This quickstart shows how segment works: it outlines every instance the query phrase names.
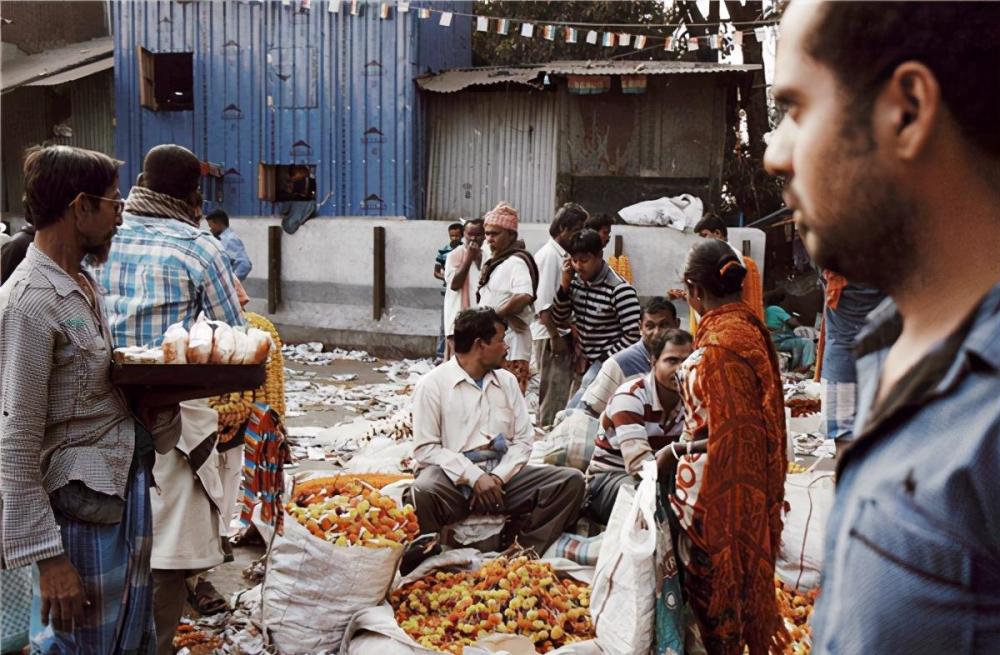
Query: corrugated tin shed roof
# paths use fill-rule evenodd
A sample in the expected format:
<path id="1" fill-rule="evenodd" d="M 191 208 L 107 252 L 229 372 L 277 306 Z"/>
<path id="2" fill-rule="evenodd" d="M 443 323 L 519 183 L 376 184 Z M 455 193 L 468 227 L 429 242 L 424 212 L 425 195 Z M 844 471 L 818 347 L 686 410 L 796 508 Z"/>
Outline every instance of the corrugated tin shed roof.
<path id="1" fill-rule="evenodd" d="M 0 89 L 6 92 L 26 84 L 101 60 L 111 58 L 113 54 L 113 37 L 108 36 L 45 51 L 38 54 L 5 60 L 0 69 Z"/>
<path id="2" fill-rule="evenodd" d="M 30 82 L 25 86 L 52 86 L 74 81 L 107 70 L 112 69 L 114 65 L 114 61 L 112 55 L 95 62 L 76 67 L 54 75 Z"/>
<path id="3" fill-rule="evenodd" d="M 539 65 L 456 69 L 422 77 L 417 79 L 418 86 L 425 91 L 441 93 L 451 93 L 473 86 L 484 86 L 505 83 L 521 84 L 535 88 L 541 88 L 540 77 L 545 74 L 558 75 L 645 75 L 728 73 L 747 73 L 762 69 L 760 65 L 751 64 L 741 65 L 704 62 L 670 61 L 558 61 Z"/>

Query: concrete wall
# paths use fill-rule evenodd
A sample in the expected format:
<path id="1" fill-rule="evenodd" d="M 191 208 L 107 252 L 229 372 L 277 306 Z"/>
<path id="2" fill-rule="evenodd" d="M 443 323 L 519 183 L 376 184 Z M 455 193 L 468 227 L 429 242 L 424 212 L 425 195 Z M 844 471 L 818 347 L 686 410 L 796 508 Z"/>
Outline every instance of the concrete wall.
<path id="1" fill-rule="evenodd" d="M 442 299 L 439 282 L 432 277 L 435 254 L 447 241 L 446 222 L 360 218 L 318 218 L 306 223 L 295 235 L 282 234 L 282 303 L 272 316 L 287 341 L 318 340 L 334 345 L 361 347 L 382 353 L 430 355 L 438 332 Z M 682 287 L 680 276 L 686 254 L 697 237 L 667 228 L 615 226 L 613 234 L 624 237 L 624 252 L 630 257 L 639 296 L 662 295 L 669 288 Z M 279 224 L 275 218 L 234 218 L 231 225 L 244 241 L 255 267 L 245 285 L 253 300 L 251 310 L 266 313 L 267 277 L 267 226 Z M 380 321 L 372 320 L 373 274 L 373 227 L 386 227 L 386 266 L 387 306 Z M 730 229 L 731 240 L 742 250 L 742 239 L 750 239 L 752 256 L 763 269 L 764 234 L 758 230 Z M 548 239 L 547 225 L 522 224 L 521 235 L 532 253 Z"/>

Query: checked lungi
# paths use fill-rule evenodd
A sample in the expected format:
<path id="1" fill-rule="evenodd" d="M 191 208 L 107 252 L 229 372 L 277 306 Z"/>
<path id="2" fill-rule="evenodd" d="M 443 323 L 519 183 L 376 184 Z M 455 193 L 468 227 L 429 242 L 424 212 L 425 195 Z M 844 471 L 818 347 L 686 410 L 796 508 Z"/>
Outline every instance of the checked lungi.
<path id="1" fill-rule="evenodd" d="M 83 625 L 75 625 L 72 633 L 55 632 L 51 624 L 43 626 L 40 619 L 41 605 L 38 567 L 33 565 L 33 585 L 30 636 L 31 653 L 73 653 L 101 655 L 108 654 L 122 655 L 155 653 L 150 557 L 152 542 L 152 517 L 150 505 L 150 471 L 137 461 L 133 466 L 126 494 L 126 501 L 121 522 L 112 525 L 80 522 L 69 518 L 56 511 L 55 515 L 61 531 L 64 551 L 82 579 L 86 599 L 90 604 L 85 607 Z"/>

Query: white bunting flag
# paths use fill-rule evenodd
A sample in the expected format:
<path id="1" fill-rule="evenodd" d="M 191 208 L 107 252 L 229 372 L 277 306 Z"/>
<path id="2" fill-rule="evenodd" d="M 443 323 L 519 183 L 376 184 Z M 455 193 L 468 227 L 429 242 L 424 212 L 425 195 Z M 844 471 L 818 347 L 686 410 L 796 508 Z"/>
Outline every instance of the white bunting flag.
<path id="1" fill-rule="evenodd" d="M 674 43 L 674 36 L 666 36 L 664 44 L 664 50 L 672 50 Z"/>
<path id="2" fill-rule="evenodd" d="M 744 36 L 743 32 L 737 31 L 732 34 L 733 41 L 736 46 L 742 46 Z"/>
<path id="3" fill-rule="evenodd" d="M 397 9 L 399 13 L 408 13 L 410 8 L 410 0 L 398 0 Z"/>
<path id="4" fill-rule="evenodd" d="M 598 38 L 598 33 L 592 30 L 587 33 L 586 40 L 587 44 L 596 45 Z"/>
<path id="5" fill-rule="evenodd" d="M 350 14 L 353 16 L 358 16 L 360 12 L 360 8 L 358 0 L 352 0 L 351 5 Z"/>
<path id="6" fill-rule="evenodd" d="M 530 23 L 523 23 L 521 30 L 521 36 L 525 38 L 532 38 L 534 31 L 534 25 Z"/>
<path id="7" fill-rule="evenodd" d="M 389 2 L 382 2 L 380 8 L 380 19 L 385 20 L 389 18 L 391 10 Z"/>
<path id="8" fill-rule="evenodd" d="M 440 26 L 449 27 L 451 26 L 453 17 L 453 12 L 443 12 L 440 19 L 439 24 Z"/>
<path id="9" fill-rule="evenodd" d="M 330 0 L 328 3 L 328 13 L 339 13 L 342 5 L 342 0 Z"/>
<path id="10" fill-rule="evenodd" d="M 618 35 L 618 41 L 620 45 L 626 47 L 630 45 L 631 41 L 631 35 L 626 33 L 622 33 Z"/>
<path id="11" fill-rule="evenodd" d="M 759 43 L 763 43 L 766 37 L 767 29 L 766 27 L 758 27 L 754 29 L 754 34 L 756 39 Z"/>
<path id="12" fill-rule="evenodd" d="M 426 19 L 430 18 L 431 14 L 430 9 L 426 8 L 420 8 L 418 12 L 419 19 Z"/>
<path id="13" fill-rule="evenodd" d="M 489 20 L 487 17 L 479 16 L 477 18 L 477 26 L 476 28 L 478 32 L 488 32 L 489 26 Z"/>
<path id="14" fill-rule="evenodd" d="M 696 37 L 690 37 L 688 43 L 688 50 L 692 52 L 699 50 L 699 39 Z"/>
<path id="15" fill-rule="evenodd" d="M 634 48 L 637 50 L 641 50 L 645 48 L 647 41 L 647 37 L 643 35 L 638 35 L 640 36 L 636 36 L 634 43 Z"/>

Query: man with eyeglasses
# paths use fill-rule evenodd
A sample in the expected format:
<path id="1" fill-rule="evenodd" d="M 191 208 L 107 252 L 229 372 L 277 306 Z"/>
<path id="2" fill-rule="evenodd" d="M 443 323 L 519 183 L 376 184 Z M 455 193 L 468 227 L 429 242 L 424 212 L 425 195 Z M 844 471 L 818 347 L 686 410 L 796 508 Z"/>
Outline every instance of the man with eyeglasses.
<path id="1" fill-rule="evenodd" d="M 150 493 L 153 440 L 151 434 L 131 416 L 126 401 L 111 383 L 109 372 L 113 346 L 103 307 L 100 287 L 80 263 L 86 259 L 95 264 L 106 260 L 122 217 L 122 202 L 118 192 L 118 161 L 97 152 L 63 146 L 30 148 L 24 163 L 25 199 L 37 232 L 23 262 L 0 289 L 0 450 L 3 566 L 10 569 L 31 565 L 34 579 L 30 631 L 32 652 L 77 652 L 100 653 L 148 652 L 153 643 L 152 586 L 150 563 L 152 524 Z"/>
<path id="2" fill-rule="evenodd" d="M 233 326 L 244 324 L 230 262 L 218 240 L 198 226 L 200 162 L 192 152 L 178 145 L 160 145 L 147 152 L 142 173 L 126 199 L 124 220 L 105 265 L 99 269 L 97 279 L 107 291 L 105 305 L 115 346 L 159 346 L 168 326 L 181 321 L 189 329 L 200 313 Z M 180 403 L 180 437 L 174 441 L 158 440 L 154 474 L 160 491 L 152 499 L 155 540 L 153 544 L 154 609 L 159 653 L 172 655 L 172 637 L 188 595 L 187 579 L 222 562 L 221 517 L 229 516 L 216 448 L 218 416 L 205 399 Z M 156 423 L 168 422 L 169 417 L 162 415 Z"/>

